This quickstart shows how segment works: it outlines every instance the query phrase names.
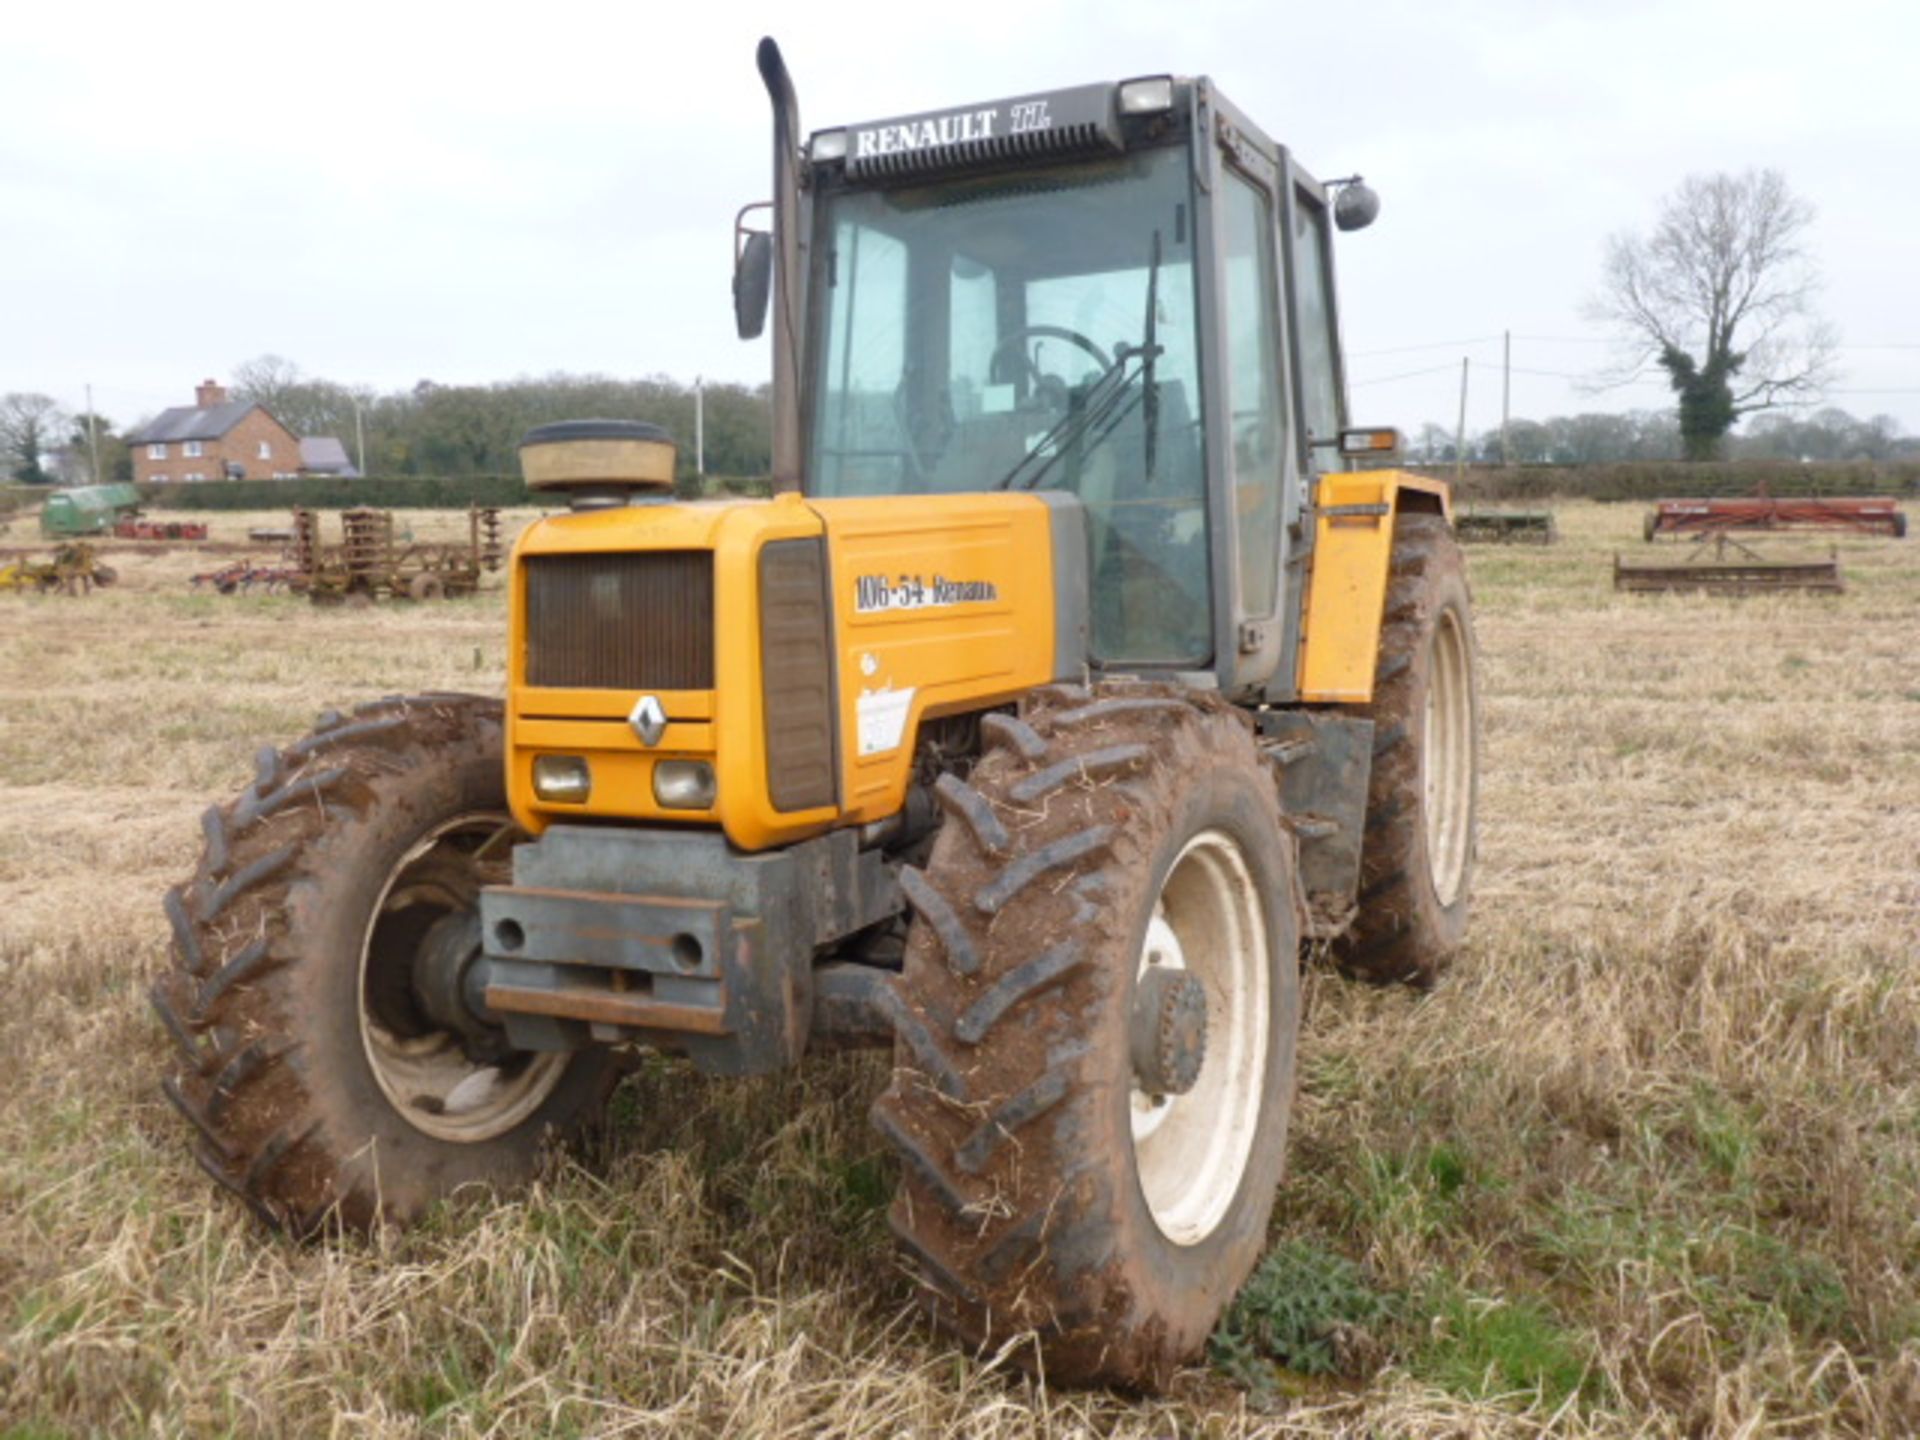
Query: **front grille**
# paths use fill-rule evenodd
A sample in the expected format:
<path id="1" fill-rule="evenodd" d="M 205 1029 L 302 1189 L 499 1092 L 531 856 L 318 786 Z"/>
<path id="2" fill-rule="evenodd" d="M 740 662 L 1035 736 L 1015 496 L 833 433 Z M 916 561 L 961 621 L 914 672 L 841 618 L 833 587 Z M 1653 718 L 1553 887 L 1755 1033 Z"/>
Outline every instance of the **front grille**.
<path id="1" fill-rule="evenodd" d="M 707 690 L 713 688 L 713 560 L 708 551 L 660 551 L 631 553 L 529 556 L 526 560 L 526 679 L 535 687 L 635 690 Z"/>
<path id="2" fill-rule="evenodd" d="M 820 539 L 794 539 L 769 542 L 762 548 L 759 567 L 764 727 L 769 795 L 775 810 L 785 813 L 832 805 L 837 799 L 833 672 L 825 547 Z"/>

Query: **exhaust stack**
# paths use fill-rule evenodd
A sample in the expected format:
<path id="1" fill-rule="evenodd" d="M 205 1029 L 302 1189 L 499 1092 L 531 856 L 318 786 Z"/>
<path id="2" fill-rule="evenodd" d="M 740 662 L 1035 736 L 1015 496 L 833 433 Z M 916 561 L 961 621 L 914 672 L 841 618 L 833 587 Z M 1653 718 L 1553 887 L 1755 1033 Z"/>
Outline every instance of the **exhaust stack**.
<path id="1" fill-rule="evenodd" d="M 798 167 L 799 112 L 793 85 L 776 41 L 766 36 L 757 48 L 757 65 L 767 89 L 773 113 L 774 143 L 773 172 L 774 246 L 773 342 L 772 489 L 775 493 L 799 491 L 801 477 L 799 391 L 803 307 L 801 294 L 802 252 Z"/>

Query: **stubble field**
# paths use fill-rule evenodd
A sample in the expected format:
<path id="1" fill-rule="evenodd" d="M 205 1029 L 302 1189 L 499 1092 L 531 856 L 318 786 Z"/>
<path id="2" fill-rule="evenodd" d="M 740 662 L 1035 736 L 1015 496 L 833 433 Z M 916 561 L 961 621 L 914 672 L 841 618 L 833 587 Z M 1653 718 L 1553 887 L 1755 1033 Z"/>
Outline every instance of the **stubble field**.
<path id="1" fill-rule="evenodd" d="M 628 1081 L 588 1162 L 559 1166 L 530 1196 L 453 1204 L 420 1231 L 304 1248 L 262 1234 L 195 1171 L 156 1083 L 169 1058 L 143 992 L 166 958 L 160 895 L 193 863 L 200 811 L 245 783 L 257 747 L 298 736 L 327 705 L 420 689 L 499 691 L 505 638 L 499 593 L 429 607 L 323 612 L 296 598 L 190 594 L 191 550 L 114 559 L 123 583 L 87 599 L 0 599 L 0 1434 L 677 1435 L 1897 1435 L 1920 1429 L 1920 540 L 1842 540 L 1843 597 L 1615 597 L 1605 567 L 1612 548 L 1641 554 L 1638 507 L 1563 506 L 1558 547 L 1471 549 L 1486 714 L 1480 857 L 1471 947 L 1431 995 L 1369 990 L 1312 968 L 1293 1145 L 1268 1265 L 1216 1356 L 1158 1400 L 1049 1391 L 926 1330 L 883 1224 L 892 1173 L 863 1120 L 885 1058 L 839 1058 L 767 1082 L 707 1084 L 658 1062 Z M 216 539 L 272 518 L 220 515 Z"/>

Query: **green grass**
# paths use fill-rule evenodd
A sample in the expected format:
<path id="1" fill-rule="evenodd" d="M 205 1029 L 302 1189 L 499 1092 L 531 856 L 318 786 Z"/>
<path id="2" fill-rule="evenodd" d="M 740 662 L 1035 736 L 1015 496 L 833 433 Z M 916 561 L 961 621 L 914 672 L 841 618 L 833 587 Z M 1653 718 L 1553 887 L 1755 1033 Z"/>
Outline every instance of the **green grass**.
<path id="1" fill-rule="evenodd" d="M 1578 1435 L 1920 1435 L 1920 888 L 1920 770 L 1913 657 L 1920 612 L 1917 542 L 1842 542 L 1847 595 L 1735 601 L 1613 595 L 1609 552 L 1638 546 L 1639 507 L 1562 506 L 1560 546 L 1471 553 L 1487 729 L 1469 949 L 1431 994 L 1364 987 L 1310 965 L 1295 1108 L 1271 1251 L 1214 1339 L 1211 1365 L 1177 1376 L 1170 1398 L 1045 1390 L 927 1326 L 885 1224 L 897 1174 L 865 1119 L 887 1057 L 822 1058 L 783 1076 L 727 1082 L 651 1057 L 620 1088 L 597 1146 L 520 1197 L 460 1196 L 409 1234 L 304 1247 L 268 1237 L 205 1182 L 155 1081 L 172 1061 L 142 997 L 168 945 L 158 899 L 193 863 L 203 808 L 248 782 L 255 748 L 296 738 L 319 710 L 399 689 L 497 689 L 506 636 L 497 591 L 471 604 L 344 616 L 269 597 L 191 597 L 189 553 L 131 563 L 116 590 L 77 602 L 0 601 L 13 626 L 1 648 L 0 1039 L 14 1082 L 0 1092 L 0 1437 L 361 1433 L 379 1437 L 600 1434 L 1090 1436 L 1438 1435 Z"/>
<path id="2" fill-rule="evenodd" d="M 1427 1316 L 1427 1338 L 1408 1360 L 1412 1374 L 1467 1398 L 1518 1397 L 1523 1401 L 1535 1398 L 1554 1410 L 1573 1397 L 1589 1403 L 1603 1399 L 1604 1386 L 1594 1367 L 1594 1357 L 1588 1342 L 1538 1298 L 1487 1298 L 1439 1286 L 1422 1307 Z"/>

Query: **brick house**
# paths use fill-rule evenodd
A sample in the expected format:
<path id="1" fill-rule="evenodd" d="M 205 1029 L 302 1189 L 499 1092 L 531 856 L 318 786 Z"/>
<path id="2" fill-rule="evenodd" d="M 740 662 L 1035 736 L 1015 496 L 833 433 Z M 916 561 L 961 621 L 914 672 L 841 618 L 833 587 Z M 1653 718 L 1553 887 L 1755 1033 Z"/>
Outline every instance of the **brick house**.
<path id="1" fill-rule="evenodd" d="M 242 479 L 293 479 L 303 466 L 299 439 L 257 402 L 228 400 L 226 390 L 209 379 L 196 387 L 196 405 L 170 408 L 128 436 L 136 483 L 167 483 Z"/>

